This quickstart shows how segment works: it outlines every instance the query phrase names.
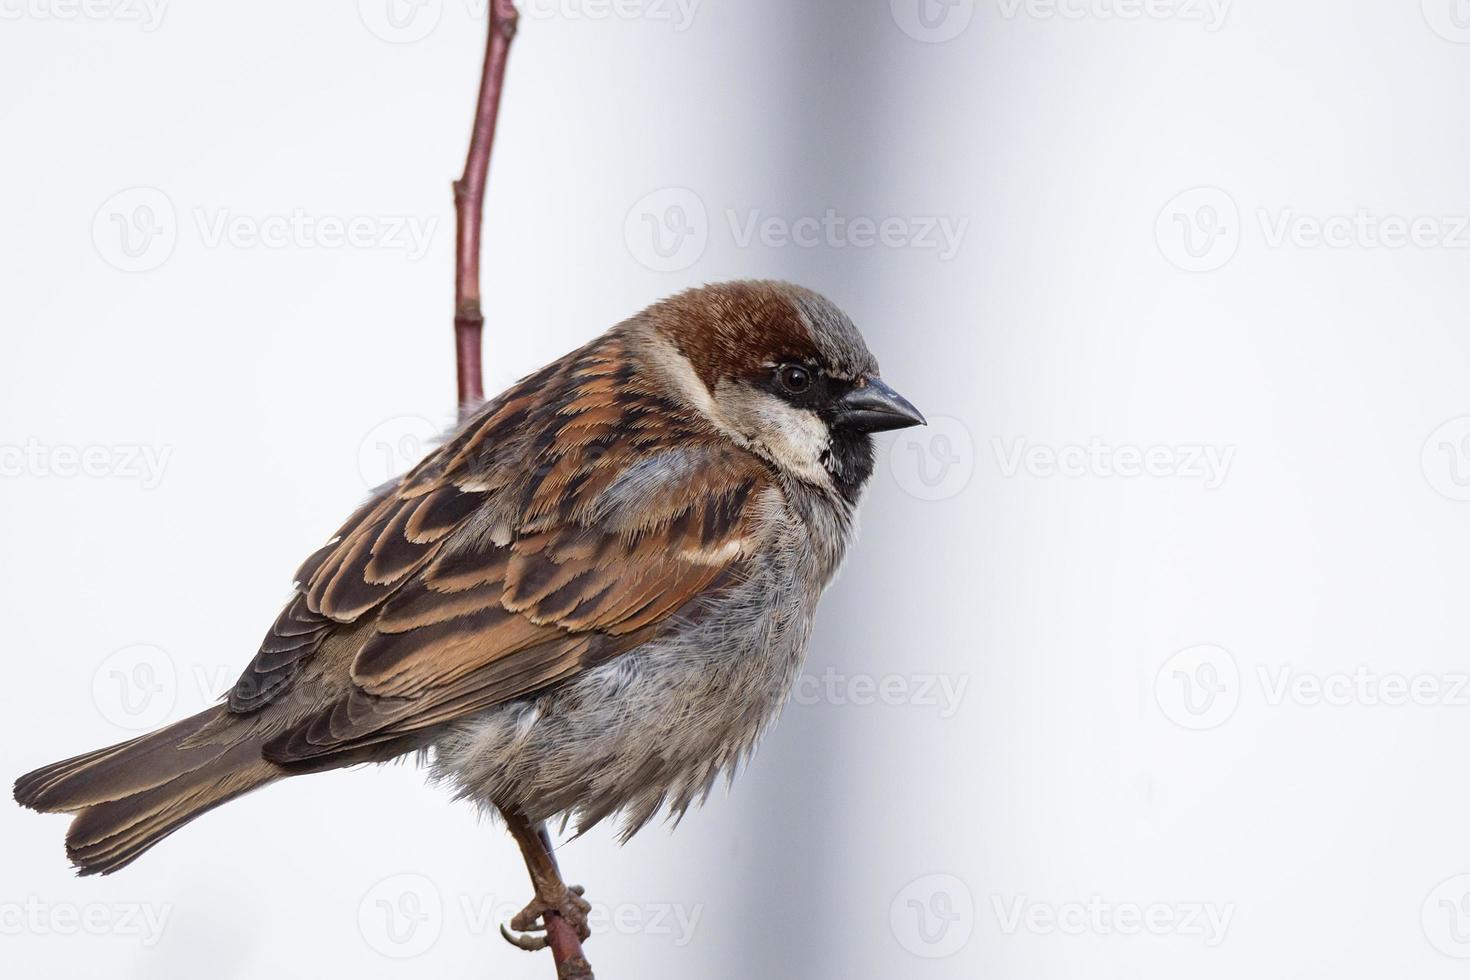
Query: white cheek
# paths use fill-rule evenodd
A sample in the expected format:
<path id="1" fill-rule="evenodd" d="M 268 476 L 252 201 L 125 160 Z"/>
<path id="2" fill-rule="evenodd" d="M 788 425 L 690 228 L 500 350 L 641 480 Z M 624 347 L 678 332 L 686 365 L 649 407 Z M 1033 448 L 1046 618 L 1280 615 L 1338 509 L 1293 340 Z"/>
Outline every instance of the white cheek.
<path id="1" fill-rule="evenodd" d="M 822 468 L 822 458 L 832 441 L 825 424 L 813 412 L 792 406 L 772 398 L 773 407 L 763 413 L 773 450 L 791 463 Z"/>
<path id="2" fill-rule="evenodd" d="M 771 393 L 733 382 L 722 382 L 713 394 L 706 389 L 687 360 L 665 341 L 656 339 L 650 343 L 651 361 L 667 380 L 679 399 L 705 416 L 709 421 L 739 444 L 759 451 L 792 474 L 808 482 L 831 487 L 831 476 L 822 461 L 830 446 L 830 432 L 814 412 L 793 406 Z"/>
<path id="3" fill-rule="evenodd" d="M 802 479 L 824 486 L 831 485 L 832 477 L 822 460 L 832 442 L 831 434 L 815 412 L 792 406 L 774 395 L 761 391 L 749 391 L 732 400 L 737 408 L 733 411 L 751 442 L 758 445 L 780 466 Z"/>

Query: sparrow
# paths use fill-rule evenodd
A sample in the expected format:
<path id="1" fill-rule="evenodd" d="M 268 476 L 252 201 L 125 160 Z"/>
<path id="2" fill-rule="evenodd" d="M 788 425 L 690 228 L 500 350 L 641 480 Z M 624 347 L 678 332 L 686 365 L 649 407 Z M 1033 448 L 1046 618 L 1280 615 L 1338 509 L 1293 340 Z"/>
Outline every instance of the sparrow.
<path id="1" fill-rule="evenodd" d="M 839 568 L 854 532 L 856 509 L 874 467 L 873 433 L 924 423 L 920 412 L 885 383 L 858 329 L 833 303 L 812 291 L 782 282 L 742 281 L 695 288 L 655 304 L 488 400 L 404 476 L 378 489 L 296 573 L 291 597 L 223 703 L 150 734 L 40 768 L 15 782 L 15 800 L 38 811 L 72 813 L 66 853 L 81 875 L 114 873 L 199 814 L 285 777 L 420 754 L 433 780 L 506 819 L 519 840 L 559 818 L 582 831 L 618 814 L 624 841 L 662 811 L 676 821 L 747 757 L 784 702 L 803 659 L 819 598 Z M 535 881 L 538 897 L 512 924 L 532 930 L 548 911 L 574 919 L 585 939 L 585 899 L 553 882 L 554 864 Z"/>

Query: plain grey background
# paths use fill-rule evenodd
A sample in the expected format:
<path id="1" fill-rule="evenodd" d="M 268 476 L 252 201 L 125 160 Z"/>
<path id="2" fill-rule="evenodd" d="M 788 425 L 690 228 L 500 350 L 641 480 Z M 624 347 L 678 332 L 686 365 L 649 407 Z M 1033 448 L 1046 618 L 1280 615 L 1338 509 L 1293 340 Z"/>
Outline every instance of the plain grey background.
<path id="1" fill-rule="evenodd" d="M 828 292 L 864 329 L 890 381 L 931 416 L 931 427 L 884 440 L 858 546 L 825 603 L 797 696 L 746 774 L 670 835 L 655 826 L 620 850 L 603 830 L 563 847 L 562 864 L 598 906 L 589 953 L 601 977 L 1159 978 L 1461 976 L 1470 953 L 1470 668 L 1463 614 L 1470 585 L 1470 190 L 1470 6 L 1461 1 L 1276 3 L 1215 0 L 541 0 L 523 6 L 488 194 L 486 280 L 488 386 L 496 390 L 662 295 L 706 280 L 775 275 Z M 450 179 L 460 171 L 483 41 L 483 0 L 214 4 L 193 0 L 0 0 L 0 324 L 0 520 L 5 680 L 0 686 L 0 774 L 13 775 L 205 707 L 233 681 L 286 595 L 291 572 L 375 482 L 407 466 L 452 411 Z M 552 965 L 504 945 L 495 928 L 530 896 L 513 844 L 403 765 L 296 779 L 209 814 L 115 877 L 72 879 L 60 851 L 65 820 L 0 806 L 0 958 L 17 977 L 547 977 Z"/>

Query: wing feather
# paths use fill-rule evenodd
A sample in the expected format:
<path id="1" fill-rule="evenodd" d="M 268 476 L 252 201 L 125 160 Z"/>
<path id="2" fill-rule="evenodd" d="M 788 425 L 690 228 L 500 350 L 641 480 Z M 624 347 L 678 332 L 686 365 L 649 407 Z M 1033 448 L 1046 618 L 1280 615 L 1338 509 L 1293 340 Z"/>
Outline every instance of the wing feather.
<path id="1" fill-rule="evenodd" d="M 236 711 L 258 710 L 292 682 L 331 634 L 353 628 L 364 637 L 344 665 L 323 663 L 324 702 L 281 728 L 265 749 L 267 757 L 282 763 L 328 760 L 544 689 L 632 649 L 736 576 L 757 548 L 762 531 L 760 496 L 774 488 L 772 473 L 756 457 L 723 441 L 682 410 L 639 387 L 616 333 L 513 387 L 402 479 L 365 504 L 300 570 L 298 591 L 230 697 Z"/>

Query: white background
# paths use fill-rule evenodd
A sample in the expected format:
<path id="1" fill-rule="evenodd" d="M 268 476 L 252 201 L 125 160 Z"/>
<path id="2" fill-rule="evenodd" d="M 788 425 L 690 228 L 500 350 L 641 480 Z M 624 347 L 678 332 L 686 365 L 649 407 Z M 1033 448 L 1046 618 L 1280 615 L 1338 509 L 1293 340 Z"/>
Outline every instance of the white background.
<path id="1" fill-rule="evenodd" d="M 864 329 L 888 376 L 935 424 L 884 442 L 859 545 L 824 606 L 799 695 L 748 772 L 672 835 L 652 828 L 621 850 L 604 831 L 564 847 L 562 863 L 600 908 L 589 954 L 601 977 L 1165 978 L 1463 976 L 1470 949 L 1470 708 L 1464 598 L 1470 591 L 1470 189 L 1470 7 L 1461 1 L 1207 4 L 1204 0 L 811 0 L 539 2 L 527 8 L 513 53 L 489 196 L 485 286 L 489 386 L 496 390 L 662 295 L 704 280 L 787 277 L 831 294 Z M 327 4 L 0 0 L 0 331 L 0 523 L 5 679 L 0 688 L 0 773 L 11 776 L 206 706 L 228 686 L 285 598 L 291 572 L 377 479 L 405 466 L 452 409 L 450 181 L 461 165 L 481 51 L 483 14 L 461 0 Z M 494 930 L 530 893 L 512 842 L 403 766 L 293 779 L 210 813 L 113 878 L 72 879 L 61 852 L 65 820 L 0 806 L 0 958 L 11 975 L 42 977 L 548 977 L 551 963 L 506 946 Z M 314 229 L 272 247 L 251 236 L 296 212 Z M 356 218 L 368 244 L 338 244 L 330 225 Z M 422 255 L 396 230 L 404 218 L 430 229 Z"/>

